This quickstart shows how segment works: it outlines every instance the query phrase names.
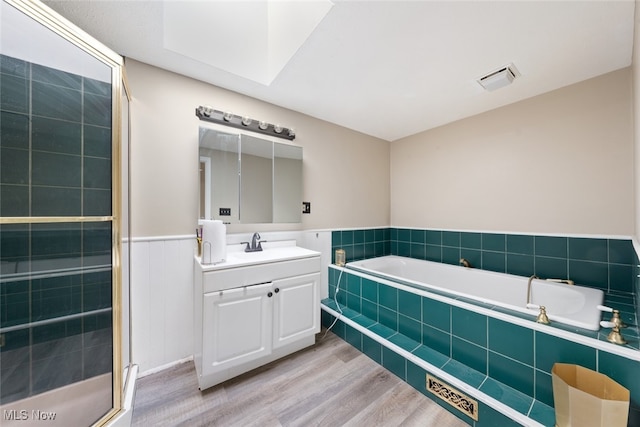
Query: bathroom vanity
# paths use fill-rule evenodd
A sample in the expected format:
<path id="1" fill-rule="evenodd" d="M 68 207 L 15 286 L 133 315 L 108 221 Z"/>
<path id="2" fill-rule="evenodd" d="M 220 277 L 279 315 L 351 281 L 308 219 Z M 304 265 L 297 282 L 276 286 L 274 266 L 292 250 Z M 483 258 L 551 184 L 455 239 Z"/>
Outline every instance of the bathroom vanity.
<path id="1" fill-rule="evenodd" d="M 194 261 L 194 317 L 195 343 L 194 358 L 200 390 L 205 389 L 306 347 L 315 343 L 315 335 L 320 329 L 320 304 L 319 299 L 320 253 L 295 246 L 295 241 L 264 243 L 264 250 L 260 252 L 244 252 L 241 245 L 229 246 L 226 261 L 216 265 L 203 265 L 198 257 Z"/>

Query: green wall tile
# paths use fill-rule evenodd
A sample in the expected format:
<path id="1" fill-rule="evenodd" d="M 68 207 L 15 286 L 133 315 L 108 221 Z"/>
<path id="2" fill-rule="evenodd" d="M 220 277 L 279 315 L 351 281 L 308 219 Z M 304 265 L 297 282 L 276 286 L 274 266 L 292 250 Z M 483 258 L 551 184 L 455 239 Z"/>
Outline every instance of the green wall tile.
<path id="1" fill-rule="evenodd" d="M 374 303 L 364 299 L 362 299 L 361 302 L 362 314 L 367 317 L 377 322 L 378 320 L 378 308 L 377 304 Z"/>
<path id="2" fill-rule="evenodd" d="M 534 373 L 535 377 L 535 399 L 540 401 L 545 404 L 550 406 L 554 406 L 553 393 L 552 381 L 552 377 L 549 373 L 541 371 L 536 369 Z"/>
<path id="3" fill-rule="evenodd" d="M 362 312 L 361 299 L 360 297 L 350 293 L 346 293 L 346 305 L 353 310 L 354 310 L 360 313 Z"/>
<path id="4" fill-rule="evenodd" d="M 478 422 L 475 423 L 475 427 L 516 427 L 521 425 L 506 416 L 497 411 L 483 403 L 480 403 L 479 406 L 478 418 Z"/>
<path id="5" fill-rule="evenodd" d="M 378 283 L 372 280 L 366 278 L 362 278 L 361 286 L 361 290 L 362 298 L 366 299 L 375 303 L 379 302 L 378 301 Z"/>
<path id="6" fill-rule="evenodd" d="M 496 252 L 482 251 L 482 269 L 490 271 L 498 272 L 502 273 L 506 272 L 506 260 L 504 252 Z"/>
<path id="7" fill-rule="evenodd" d="M 534 396 L 534 369 L 530 366 L 523 364 L 511 359 L 490 351 L 488 354 L 488 375 L 494 379 L 530 396 Z"/>
<path id="8" fill-rule="evenodd" d="M 506 235 L 504 234 L 482 233 L 482 249 L 488 251 L 505 252 L 506 248 Z"/>
<path id="9" fill-rule="evenodd" d="M 382 365 L 387 369 L 397 376 L 403 380 L 406 380 L 406 359 L 393 351 L 383 346 L 382 353 Z"/>
<path id="10" fill-rule="evenodd" d="M 357 275 L 352 274 L 348 274 L 347 276 L 346 285 L 346 291 L 353 294 L 357 296 L 361 296 L 361 277 Z"/>
<path id="11" fill-rule="evenodd" d="M 111 96 L 111 85 L 110 83 L 84 77 L 83 80 L 83 88 L 85 92 L 91 93 L 104 96 Z"/>
<path id="12" fill-rule="evenodd" d="M 550 374 L 554 363 L 569 363 L 581 365 L 589 369 L 595 370 L 596 364 L 596 349 L 569 341 L 537 331 L 535 333 L 535 352 L 536 354 L 535 367 Z"/>
<path id="13" fill-rule="evenodd" d="M 451 331 L 453 335 L 484 347 L 487 347 L 487 316 L 457 307 L 452 307 L 451 315 L 452 327 Z"/>
<path id="14" fill-rule="evenodd" d="M 568 269 L 568 264 L 566 259 L 545 257 L 541 256 L 535 256 L 535 274 L 540 277 L 545 278 L 569 278 Z"/>
<path id="15" fill-rule="evenodd" d="M 534 257 L 530 255 L 525 255 L 513 253 L 507 253 L 506 273 L 524 276 L 529 276 L 533 274 L 534 270 Z"/>
<path id="16" fill-rule="evenodd" d="M 533 346 L 534 335 L 533 330 L 506 322 L 493 318 L 489 318 L 489 330 L 488 334 L 489 338 L 489 349 L 494 352 L 498 353 L 530 366 L 534 366 L 534 344 Z"/>
<path id="17" fill-rule="evenodd" d="M 607 351 L 598 351 L 598 371 L 608 376 L 630 391 L 632 403 L 636 406 L 640 406 L 640 362 L 606 352 Z"/>
<path id="18" fill-rule="evenodd" d="M 86 93 L 84 95 L 84 105 L 83 112 L 84 122 L 88 124 L 109 127 L 111 123 L 112 116 L 111 111 L 111 98 L 103 96 Z"/>
<path id="19" fill-rule="evenodd" d="M 478 250 L 482 249 L 482 233 L 464 232 L 460 232 L 460 247 L 470 249 L 478 249 Z"/>
<path id="20" fill-rule="evenodd" d="M 421 321 L 422 317 L 422 297 L 414 293 L 409 292 L 402 290 L 398 290 L 398 311 L 405 315 L 410 317 L 416 320 Z"/>
<path id="21" fill-rule="evenodd" d="M 396 331 L 398 330 L 398 315 L 396 311 L 388 309 L 379 305 L 378 312 L 378 320 L 381 324 L 386 326 Z"/>
<path id="22" fill-rule="evenodd" d="M 411 241 L 411 230 L 409 229 L 397 229 L 397 240 L 400 242 L 410 243 Z"/>
<path id="23" fill-rule="evenodd" d="M 424 323 L 428 325 L 439 329 L 448 333 L 451 329 L 451 305 L 424 297 L 422 299 L 422 318 Z"/>
<path id="24" fill-rule="evenodd" d="M 61 119 L 76 122 L 81 122 L 82 118 L 81 97 L 81 92 L 75 90 L 37 82 L 32 82 L 32 115 Z"/>
<path id="25" fill-rule="evenodd" d="M 23 78 L 2 74 L 0 77 L 0 109 L 11 112 L 18 113 L 29 113 L 29 81 Z"/>
<path id="26" fill-rule="evenodd" d="M 2 111 L 0 114 L 0 147 L 5 147 L 28 149 L 29 147 L 29 117 L 25 114 L 19 114 Z"/>
<path id="27" fill-rule="evenodd" d="M 398 289 L 389 285 L 379 284 L 378 289 L 379 301 L 379 305 L 383 306 L 394 311 L 397 311 L 398 303 Z"/>
<path id="28" fill-rule="evenodd" d="M 443 246 L 442 249 L 442 262 L 447 264 L 456 265 L 459 263 L 460 255 L 460 248 L 447 247 Z"/>
<path id="29" fill-rule="evenodd" d="M 438 245 L 433 245 L 428 244 L 426 245 L 425 258 L 427 260 L 437 262 L 442 262 L 442 247 Z"/>
<path id="30" fill-rule="evenodd" d="M 3 148 L 0 151 L 0 182 L 3 184 L 8 184 L 29 185 L 29 153 L 27 150 L 10 148 Z"/>
<path id="31" fill-rule="evenodd" d="M 535 241 L 535 255 L 540 256 L 562 258 L 567 258 L 568 250 L 568 238 L 564 237 L 542 236 L 535 236 L 534 243 Z"/>
<path id="32" fill-rule="evenodd" d="M 595 261 L 606 262 L 608 258 L 608 247 L 606 239 L 582 238 L 573 238 L 569 238 L 569 258 L 574 260 Z"/>
<path id="33" fill-rule="evenodd" d="M 415 389 L 421 393 L 427 396 L 432 397 L 433 395 L 429 396 L 430 394 L 426 388 L 426 377 L 427 371 L 407 359 L 406 364 L 406 379 L 407 383 L 411 385 Z"/>
<path id="34" fill-rule="evenodd" d="M 83 191 L 82 210 L 82 214 L 86 216 L 109 216 L 112 212 L 112 194 L 111 190 L 95 189 L 86 189 Z"/>
<path id="35" fill-rule="evenodd" d="M 362 339 L 362 349 L 363 353 L 376 362 L 380 364 L 382 361 L 382 345 L 376 341 L 369 337 L 363 334 Z"/>
<path id="36" fill-rule="evenodd" d="M 608 242 L 608 260 L 610 263 L 625 264 L 631 265 L 635 264 L 634 259 L 635 252 L 631 240 L 611 239 Z"/>
<path id="37" fill-rule="evenodd" d="M 23 202 L 29 198 L 29 187 L 25 185 L 10 185 L 0 184 L 0 216 L 15 217 L 29 216 L 29 205 Z"/>
<path id="38" fill-rule="evenodd" d="M 35 186 L 48 186 L 61 187 L 80 188 L 82 183 L 81 164 L 81 156 L 44 152 L 32 151 L 32 184 Z M 104 188 L 110 188 L 110 172 L 109 179 Z M 85 172 L 87 167 L 85 163 Z"/>
<path id="39" fill-rule="evenodd" d="M 52 119 L 41 117 L 33 117 L 32 122 L 32 146 L 33 150 L 78 155 L 82 154 L 82 126 L 78 123 L 70 122 L 62 120 Z M 110 137 L 107 144 L 110 150 Z"/>
<path id="40" fill-rule="evenodd" d="M 31 69 L 31 80 L 54 85 L 78 90 L 82 89 L 82 77 L 78 75 L 36 64 L 32 64 Z"/>
<path id="41" fill-rule="evenodd" d="M 594 287 L 602 289 L 608 289 L 608 264 L 601 262 L 596 262 L 576 260 L 569 260 L 569 277 L 578 284 L 581 285 Z"/>
<path id="42" fill-rule="evenodd" d="M 465 365 L 474 370 L 486 375 L 487 373 L 487 352 L 486 348 L 471 343 L 453 336 L 451 345 L 452 350 L 451 357 L 457 361 Z"/>
<path id="43" fill-rule="evenodd" d="M 0 54 L 0 73 L 7 74 L 24 78 L 27 78 L 29 73 L 30 67 L 30 63 L 20 59 Z"/>
<path id="44" fill-rule="evenodd" d="M 425 325 L 423 325 L 422 330 L 422 344 L 429 347 L 442 354 L 447 356 L 451 356 L 451 335 L 438 329 Z"/>
<path id="45" fill-rule="evenodd" d="M 404 335 L 413 340 L 419 343 L 422 342 L 422 324 L 418 321 L 404 315 L 400 314 L 398 317 L 398 329 L 399 333 Z"/>
<path id="46" fill-rule="evenodd" d="M 425 244 L 426 242 L 426 230 L 413 229 L 411 230 L 410 231 L 410 241 L 413 243 Z"/>
<path id="47" fill-rule="evenodd" d="M 426 230 L 426 243 L 428 244 L 440 246 L 442 245 L 442 231 L 436 230 Z"/>
<path id="48" fill-rule="evenodd" d="M 345 336 L 345 341 L 360 351 L 362 351 L 362 333 L 355 329 L 356 328 L 348 327 L 347 326 Z"/>
<path id="49" fill-rule="evenodd" d="M 534 255 L 534 237 L 526 235 L 513 235 L 509 234 L 507 237 L 507 243 L 506 247 L 508 252 L 512 254 L 530 255 Z"/>
<path id="50" fill-rule="evenodd" d="M 631 265 L 609 264 L 609 290 L 632 293 L 634 290 L 633 279 L 634 281 L 634 267 Z"/>
<path id="51" fill-rule="evenodd" d="M 460 232 L 448 231 L 443 231 L 442 234 L 442 245 L 445 246 L 453 247 L 458 248 L 460 247 Z"/>
<path id="52" fill-rule="evenodd" d="M 411 257 L 411 244 L 407 242 L 401 242 L 400 240 L 397 244 L 397 248 L 396 251 L 397 255 L 407 257 Z"/>

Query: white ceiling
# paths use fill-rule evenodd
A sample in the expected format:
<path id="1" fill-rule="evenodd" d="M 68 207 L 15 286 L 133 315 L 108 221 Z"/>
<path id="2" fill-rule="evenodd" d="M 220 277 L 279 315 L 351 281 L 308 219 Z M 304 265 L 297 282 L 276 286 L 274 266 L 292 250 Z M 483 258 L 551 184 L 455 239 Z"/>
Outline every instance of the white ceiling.
<path id="1" fill-rule="evenodd" d="M 255 76 L 246 72 L 257 66 L 266 67 L 264 58 L 251 60 L 256 44 L 249 48 L 242 44 L 245 38 L 259 42 L 267 37 L 264 33 L 287 24 L 256 24 L 255 9 L 282 8 L 283 0 L 265 8 L 265 1 L 128 1 L 44 0 L 47 4 L 90 34 L 122 55 L 374 136 L 391 141 L 631 65 L 634 27 L 634 1 L 515 1 L 394 1 L 297 0 L 281 16 L 297 33 L 281 32 L 281 41 L 293 40 L 277 69 Z M 482 89 L 476 81 L 481 76 L 513 62 L 521 75 L 509 86 L 490 93 Z M 225 110 L 227 106 L 213 104 L 214 108 Z M 270 53 L 274 46 L 261 47 Z"/>

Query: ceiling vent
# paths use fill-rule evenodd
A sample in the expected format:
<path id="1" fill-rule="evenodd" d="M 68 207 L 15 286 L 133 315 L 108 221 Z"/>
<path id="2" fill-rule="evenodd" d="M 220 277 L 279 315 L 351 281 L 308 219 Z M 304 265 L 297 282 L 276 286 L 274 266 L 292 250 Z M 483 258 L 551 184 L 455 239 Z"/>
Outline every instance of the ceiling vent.
<path id="1" fill-rule="evenodd" d="M 478 83 L 484 88 L 490 92 L 508 85 L 512 83 L 520 74 L 513 64 L 509 64 L 478 79 Z"/>

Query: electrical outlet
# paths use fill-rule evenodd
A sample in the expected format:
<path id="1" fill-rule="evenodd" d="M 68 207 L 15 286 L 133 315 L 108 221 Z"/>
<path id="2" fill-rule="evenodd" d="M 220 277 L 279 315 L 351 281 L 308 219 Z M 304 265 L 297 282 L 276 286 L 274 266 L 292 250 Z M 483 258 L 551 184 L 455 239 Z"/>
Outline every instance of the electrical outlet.
<path id="1" fill-rule="evenodd" d="M 219 215 L 222 216 L 230 216 L 231 214 L 231 208 L 220 208 L 219 211 Z"/>
<path id="2" fill-rule="evenodd" d="M 310 202 L 302 202 L 303 207 L 302 212 L 304 214 L 310 214 L 311 212 L 311 206 Z"/>

